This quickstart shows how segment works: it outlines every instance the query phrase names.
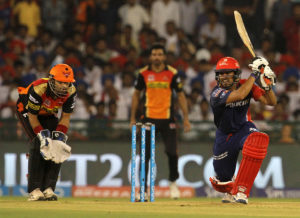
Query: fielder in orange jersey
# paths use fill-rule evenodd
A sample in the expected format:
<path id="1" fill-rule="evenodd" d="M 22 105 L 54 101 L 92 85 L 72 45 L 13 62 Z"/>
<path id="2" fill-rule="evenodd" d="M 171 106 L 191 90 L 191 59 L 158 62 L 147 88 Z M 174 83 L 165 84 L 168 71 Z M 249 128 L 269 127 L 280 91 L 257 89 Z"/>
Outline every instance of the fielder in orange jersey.
<path id="1" fill-rule="evenodd" d="M 185 132 L 190 130 L 191 126 L 188 117 L 187 101 L 184 93 L 182 89 L 182 84 L 176 69 L 170 66 L 165 64 L 166 56 L 164 45 L 154 44 L 151 49 L 150 59 L 151 63 L 149 66 L 146 66 L 140 70 L 135 85 L 135 90 L 132 98 L 131 117 L 131 125 L 136 124 L 136 115 L 142 91 L 143 93 L 143 104 L 144 108 L 141 122 L 145 123 L 149 122 L 155 124 L 157 132 L 161 134 L 165 147 L 165 151 L 168 157 L 169 169 L 170 193 L 171 198 L 176 199 L 180 197 L 180 192 L 175 181 L 179 178 L 178 167 L 177 138 L 173 104 L 174 94 L 177 96 L 178 102 L 183 114 L 183 123 Z M 146 134 L 146 173 L 148 170 L 148 164 L 150 156 L 150 129 L 147 129 Z M 146 174 L 146 188 L 147 186 L 147 173 Z M 147 199 L 147 195 L 145 195 L 145 199 Z"/>
<path id="2" fill-rule="evenodd" d="M 30 145 L 28 169 L 28 185 L 29 201 L 48 200 L 57 200 L 57 196 L 54 192 L 62 160 L 54 159 L 61 155 L 59 148 L 57 148 L 55 155 L 49 154 L 48 150 L 42 150 L 52 147 L 52 140 L 61 142 L 65 145 L 68 138 L 66 134 L 69 126 L 70 116 L 74 109 L 76 98 L 76 89 L 73 85 L 74 79 L 73 69 L 68 64 L 59 64 L 50 69 L 49 78 L 45 78 L 39 79 L 33 82 L 26 88 L 19 87 L 19 98 L 17 102 L 17 116 L 30 140 Z M 61 117 L 58 118 L 58 110 L 62 108 Z"/>
<path id="3" fill-rule="evenodd" d="M 225 194 L 221 202 L 226 203 L 234 202 L 247 204 L 249 194 L 262 162 L 266 155 L 269 142 L 268 135 L 259 131 L 254 124 L 251 119 L 249 108 L 251 98 L 266 105 L 276 105 L 277 102 L 276 97 L 272 89 L 272 85 L 275 85 L 276 77 L 274 73 L 271 69 L 267 60 L 262 57 L 256 57 L 250 65 L 253 72 L 247 80 L 240 79 L 241 70 L 237 61 L 231 57 L 224 57 L 218 61 L 215 72 L 216 74 L 217 85 L 213 90 L 211 94 L 210 102 L 214 115 L 214 121 L 217 128 L 215 141 L 213 151 L 213 164 L 216 176 L 209 178 L 214 189 Z M 242 150 L 243 157 L 236 178 L 234 179 L 234 174 L 238 157 L 240 150 Z"/>

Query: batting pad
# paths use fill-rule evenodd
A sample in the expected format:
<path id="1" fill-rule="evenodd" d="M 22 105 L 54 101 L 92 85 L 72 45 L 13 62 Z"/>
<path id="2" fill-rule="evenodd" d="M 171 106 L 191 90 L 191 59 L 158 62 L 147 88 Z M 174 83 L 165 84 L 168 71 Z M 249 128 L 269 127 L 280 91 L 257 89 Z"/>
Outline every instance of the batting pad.
<path id="1" fill-rule="evenodd" d="M 266 155 L 269 142 L 269 137 L 266 133 L 254 132 L 249 135 L 246 140 L 242 152 L 243 157 L 240 166 L 231 194 L 235 195 L 237 192 L 241 192 L 247 195 L 248 197 L 253 184 L 259 170 L 261 166 L 262 162 Z"/>

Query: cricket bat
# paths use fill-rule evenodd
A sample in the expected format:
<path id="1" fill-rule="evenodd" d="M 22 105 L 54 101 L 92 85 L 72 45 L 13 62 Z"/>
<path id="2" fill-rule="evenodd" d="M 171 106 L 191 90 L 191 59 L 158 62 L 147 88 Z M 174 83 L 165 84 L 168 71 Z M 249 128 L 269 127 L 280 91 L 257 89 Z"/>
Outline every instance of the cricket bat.
<path id="1" fill-rule="evenodd" d="M 246 29 L 241 15 L 238 11 L 235 10 L 234 13 L 235 20 L 238 32 L 245 46 L 246 46 L 253 57 L 256 57 L 256 55 L 252 44 Z M 269 79 L 265 78 L 264 79 L 267 84 L 271 84 L 271 81 Z"/>

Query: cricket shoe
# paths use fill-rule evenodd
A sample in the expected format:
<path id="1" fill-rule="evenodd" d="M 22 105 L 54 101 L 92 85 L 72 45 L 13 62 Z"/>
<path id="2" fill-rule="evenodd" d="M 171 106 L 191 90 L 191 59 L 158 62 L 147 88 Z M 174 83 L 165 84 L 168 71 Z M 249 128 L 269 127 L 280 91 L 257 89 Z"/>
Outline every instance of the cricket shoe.
<path id="1" fill-rule="evenodd" d="M 44 201 L 45 199 L 44 194 L 39 190 L 41 189 L 37 188 L 30 193 L 29 194 L 28 201 Z"/>
<path id="2" fill-rule="evenodd" d="M 247 195 L 241 192 L 238 192 L 234 198 L 236 203 L 248 204 L 248 199 Z"/>
<path id="3" fill-rule="evenodd" d="M 137 202 L 141 202 L 140 195 L 140 193 L 137 193 L 135 197 L 135 201 Z M 144 197 L 144 202 L 147 202 L 148 200 L 148 195 L 146 191 Z"/>
<path id="4" fill-rule="evenodd" d="M 180 191 L 176 183 L 177 182 L 170 182 L 169 186 L 170 190 L 170 198 L 175 199 L 179 199 L 180 197 Z"/>
<path id="5" fill-rule="evenodd" d="M 43 195 L 44 193 L 45 200 L 50 201 L 57 201 L 58 197 L 57 196 L 53 191 L 51 187 L 47 188 L 45 191 L 44 189 Z"/>
<path id="6" fill-rule="evenodd" d="M 224 197 L 222 199 L 222 203 L 235 203 L 235 201 L 234 196 L 229 193 L 225 193 Z"/>

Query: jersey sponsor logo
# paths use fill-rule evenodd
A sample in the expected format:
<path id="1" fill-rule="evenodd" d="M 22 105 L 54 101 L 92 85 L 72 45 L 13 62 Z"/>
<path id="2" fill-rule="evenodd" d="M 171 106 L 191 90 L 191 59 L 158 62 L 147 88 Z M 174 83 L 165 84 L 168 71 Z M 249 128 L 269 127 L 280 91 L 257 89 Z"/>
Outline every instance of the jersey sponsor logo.
<path id="1" fill-rule="evenodd" d="M 36 105 L 29 101 L 28 103 L 28 107 L 34 110 L 38 111 L 40 109 L 40 105 Z"/>
<path id="2" fill-rule="evenodd" d="M 220 96 L 220 98 L 223 98 L 226 94 L 226 93 L 230 92 L 228 90 L 224 90 Z"/>
<path id="3" fill-rule="evenodd" d="M 36 104 L 38 104 L 40 102 L 36 99 L 30 94 L 29 96 L 29 100 Z"/>
<path id="4" fill-rule="evenodd" d="M 220 96 L 218 95 L 225 89 L 219 88 L 215 90 L 214 90 L 212 94 L 213 98 L 214 97 Z"/>
<path id="5" fill-rule="evenodd" d="M 167 82 L 149 82 L 148 84 L 147 82 L 147 87 L 150 88 L 169 88 L 169 83 Z"/>
<path id="6" fill-rule="evenodd" d="M 162 80 L 167 81 L 170 79 L 166 76 L 165 75 L 162 79 Z"/>
<path id="7" fill-rule="evenodd" d="M 51 101 L 48 99 L 44 99 L 46 100 L 42 103 L 48 107 L 52 106 L 51 105 Z"/>
<path id="8" fill-rule="evenodd" d="M 150 74 L 150 76 L 149 74 L 147 80 L 150 81 L 155 81 L 155 75 Z"/>
<path id="9" fill-rule="evenodd" d="M 48 108 L 43 105 L 42 105 L 41 109 L 42 109 L 48 113 L 58 113 L 58 107 L 50 108 Z"/>
<path id="10" fill-rule="evenodd" d="M 245 100 L 234 102 L 233 102 L 226 104 L 226 107 L 234 108 L 235 107 L 241 107 L 246 105 L 250 103 L 250 99 L 245 99 Z"/>

